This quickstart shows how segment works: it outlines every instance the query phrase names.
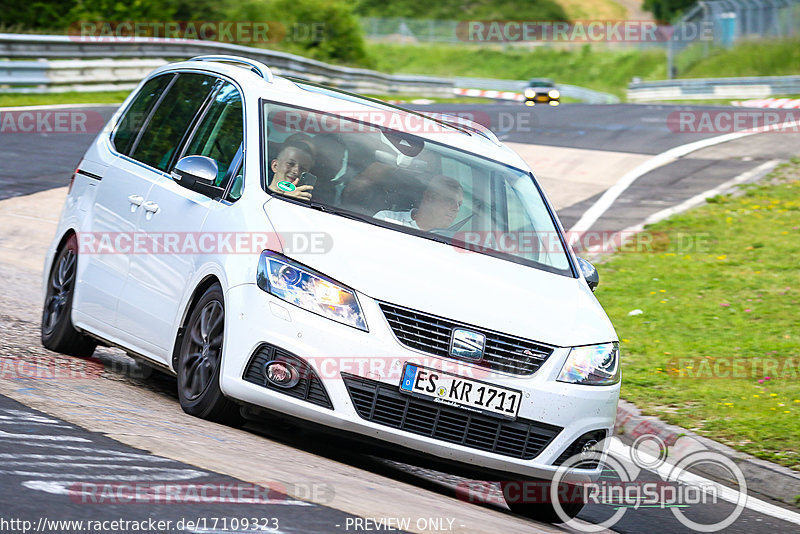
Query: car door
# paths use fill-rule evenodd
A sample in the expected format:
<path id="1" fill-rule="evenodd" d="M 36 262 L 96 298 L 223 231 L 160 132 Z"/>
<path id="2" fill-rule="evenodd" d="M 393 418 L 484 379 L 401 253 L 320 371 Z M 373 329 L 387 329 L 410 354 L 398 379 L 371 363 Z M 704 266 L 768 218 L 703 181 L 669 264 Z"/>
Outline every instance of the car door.
<path id="1" fill-rule="evenodd" d="M 142 353 L 167 364 L 171 354 L 188 282 L 192 279 L 197 267 L 198 257 L 209 243 L 201 238 L 201 230 L 210 206 L 220 201 L 183 187 L 167 175 L 161 175 L 155 182 L 143 204 L 143 212 L 138 224 L 137 233 L 150 237 L 151 247 L 147 252 L 133 256 L 126 284 L 120 299 L 118 317 L 119 325 L 132 339 Z M 233 171 L 231 167 L 241 147 L 243 131 L 243 113 L 240 93 L 231 83 L 219 81 L 207 103 L 192 124 L 184 126 L 182 131 L 187 132 L 182 147 L 168 147 L 157 139 L 153 139 L 153 154 L 148 159 L 157 158 L 168 149 L 173 152 L 172 162 L 164 170 L 171 170 L 180 158 L 186 155 L 198 155 L 210 157 L 216 161 L 219 170 L 217 184 L 224 188 Z M 162 115 L 165 121 L 174 120 L 175 111 Z M 176 106 L 181 107 L 186 99 L 176 94 Z M 157 125 L 161 117 L 154 117 L 153 124 Z"/>
<path id="2" fill-rule="evenodd" d="M 123 245 L 134 232 L 141 212 L 140 208 L 149 192 L 152 182 L 144 176 L 149 171 L 144 167 L 133 162 L 127 158 L 135 144 L 143 126 L 174 79 L 175 74 L 167 74 L 152 78 L 144 84 L 118 122 L 110 139 L 112 150 L 105 149 L 110 164 L 98 184 L 94 203 L 90 210 L 88 227 L 80 234 L 81 250 L 87 267 L 82 271 L 73 306 L 81 324 L 107 333 L 114 328 L 120 289 L 127 278 L 131 257 Z"/>

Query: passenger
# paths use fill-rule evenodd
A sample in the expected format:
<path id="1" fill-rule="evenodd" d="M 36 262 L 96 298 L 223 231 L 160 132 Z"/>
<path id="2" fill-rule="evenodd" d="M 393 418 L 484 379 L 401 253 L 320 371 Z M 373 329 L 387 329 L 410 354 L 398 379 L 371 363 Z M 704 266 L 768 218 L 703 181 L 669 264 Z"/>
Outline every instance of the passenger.
<path id="1" fill-rule="evenodd" d="M 290 197 L 305 200 L 311 200 L 313 185 L 297 185 L 303 173 L 309 171 L 314 162 L 312 147 L 306 143 L 291 143 L 284 143 L 276 158 L 271 161 L 270 168 L 274 174 L 268 188 L 272 191 Z"/>
<path id="2" fill-rule="evenodd" d="M 433 177 L 424 192 L 418 207 L 407 211 L 396 211 L 384 210 L 374 214 L 375 218 L 426 231 L 436 228 L 448 228 L 453 224 L 463 202 L 463 190 L 461 184 L 456 180 L 446 176 L 438 175 Z"/>

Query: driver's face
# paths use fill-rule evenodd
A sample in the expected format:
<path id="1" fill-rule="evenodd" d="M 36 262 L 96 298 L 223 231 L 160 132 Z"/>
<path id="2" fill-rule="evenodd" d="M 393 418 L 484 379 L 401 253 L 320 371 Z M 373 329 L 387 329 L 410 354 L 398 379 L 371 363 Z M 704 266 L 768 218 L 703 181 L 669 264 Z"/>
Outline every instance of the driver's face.
<path id="1" fill-rule="evenodd" d="M 420 209 L 426 209 L 430 217 L 435 218 L 435 223 L 434 227 L 441 228 L 447 228 L 453 224 L 460 208 L 463 203 L 463 192 L 459 189 L 455 190 L 446 188 L 429 191 L 427 197 L 429 201 L 424 206 L 420 206 Z"/>

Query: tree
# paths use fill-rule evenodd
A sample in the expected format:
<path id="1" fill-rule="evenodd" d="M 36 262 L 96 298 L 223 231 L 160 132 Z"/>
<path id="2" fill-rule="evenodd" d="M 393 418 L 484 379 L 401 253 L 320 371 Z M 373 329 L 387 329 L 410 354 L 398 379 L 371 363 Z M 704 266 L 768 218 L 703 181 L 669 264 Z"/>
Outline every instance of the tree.
<path id="1" fill-rule="evenodd" d="M 320 60 L 332 60 L 346 63 L 363 65 L 368 63 L 362 31 L 358 21 L 349 5 L 328 0 L 252 0 L 231 10 L 227 19 L 237 21 L 270 22 L 270 39 L 280 48 Z"/>
<path id="2" fill-rule="evenodd" d="M 652 13 L 657 21 L 672 22 L 689 7 L 695 4 L 697 0 L 644 0 L 644 8 Z"/>

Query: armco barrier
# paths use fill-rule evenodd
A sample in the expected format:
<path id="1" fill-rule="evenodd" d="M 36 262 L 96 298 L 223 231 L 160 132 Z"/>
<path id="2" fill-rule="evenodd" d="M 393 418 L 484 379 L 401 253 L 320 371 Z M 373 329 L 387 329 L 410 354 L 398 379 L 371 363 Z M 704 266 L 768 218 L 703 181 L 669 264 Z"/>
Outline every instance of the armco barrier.
<path id="1" fill-rule="evenodd" d="M 447 97 L 452 96 L 454 87 L 520 92 L 525 86 L 525 80 L 511 80 L 464 78 L 452 79 L 410 75 L 389 75 L 370 70 L 336 66 L 287 53 L 218 42 L 174 39 L 131 38 L 114 42 L 107 40 L 88 41 L 69 36 L 14 34 L 0 34 L 0 92 L 39 92 L 94 91 L 116 89 L 131 89 L 151 70 L 171 60 L 203 55 L 239 55 L 260 61 L 268 65 L 276 74 L 291 76 L 335 86 L 356 92 L 385 94 L 402 93 Z M 616 96 L 570 85 L 558 84 L 563 95 L 592 103 L 614 103 L 620 101 Z"/>
<path id="2" fill-rule="evenodd" d="M 0 63 L 0 86 L 35 86 L 26 89 L 42 92 L 60 91 L 67 87 L 71 90 L 99 90 L 98 85 L 132 87 L 131 80 L 140 80 L 143 76 L 134 77 L 137 68 L 146 68 L 146 63 L 131 63 L 131 61 L 184 59 L 200 55 L 236 55 L 250 58 L 268 64 L 275 74 L 293 76 L 315 82 L 322 82 L 348 90 L 365 93 L 411 93 L 435 96 L 452 96 L 453 80 L 423 76 L 383 74 L 372 70 L 337 66 L 283 52 L 209 41 L 172 39 L 131 38 L 114 42 L 106 41 L 87 42 L 74 37 L 19 34 L 0 34 L 0 59 L 46 59 L 51 61 L 8 61 Z M 83 74 L 76 84 L 71 81 L 75 78 L 71 73 L 82 69 Z M 86 60 L 107 60 L 114 57 L 111 63 L 90 63 Z M 57 59 L 69 59 L 68 64 L 63 64 Z M 117 60 L 127 60 L 116 65 Z"/>
<path id="3" fill-rule="evenodd" d="M 628 100 L 636 102 L 674 100 L 727 99 L 754 98 L 762 98 L 773 95 L 788 94 L 800 94 L 800 76 L 769 76 L 765 77 L 718 78 L 669 80 L 630 83 L 628 87 Z"/>

